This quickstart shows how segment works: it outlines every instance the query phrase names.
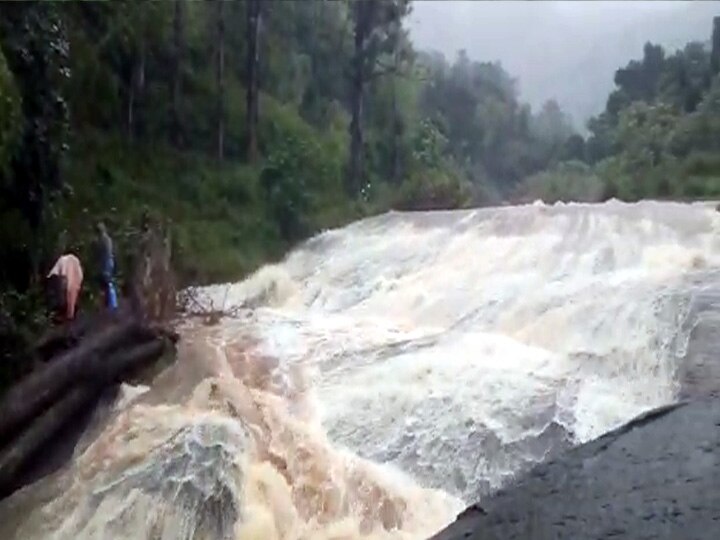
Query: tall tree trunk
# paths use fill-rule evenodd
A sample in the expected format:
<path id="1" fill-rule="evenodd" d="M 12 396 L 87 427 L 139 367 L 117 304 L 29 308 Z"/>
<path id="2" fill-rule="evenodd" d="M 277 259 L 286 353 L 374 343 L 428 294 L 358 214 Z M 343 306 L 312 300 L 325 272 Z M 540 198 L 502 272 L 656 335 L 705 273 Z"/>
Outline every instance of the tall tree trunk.
<path id="1" fill-rule="evenodd" d="M 140 39 L 140 46 L 138 54 L 132 60 L 128 94 L 127 113 L 127 134 L 129 139 L 133 139 L 138 135 L 142 135 L 144 130 L 144 116 L 143 112 L 145 81 L 146 53 L 146 38 L 143 32 Z"/>
<path id="2" fill-rule="evenodd" d="M 351 98 L 352 115 L 350 126 L 351 145 L 350 148 L 350 161 L 348 175 L 348 191 L 351 196 L 357 196 L 360 190 L 360 184 L 364 173 L 363 152 L 364 140 L 363 135 L 362 122 L 364 99 L 364 82 L 357 69 L 352 79 Z"/>
<path id="3" fill-rule="evenodd" d="M 392 131 L 391 148 L 391 181 L 396 184 L 399 183 L 401 174 L 400 153 L 400 148 L 402 132 L 403 127 L 397 102 L 397 80 L 394 76 L 392 82 L 391 106 L 392 122 L 391 127 Z M 397 70 L 397 60 L 395 67 Z"/>
<path id="4" fill-rule="evenodd" d="M 144 28 L 140 38 L 139 52 L 134 77 L 135 91 L 134 99 L 136 103 L 135 126 L 135 134 L 142 138 L 145 132 L 145 122 L 146 118 L 145 103 L 146 60 L 147 56 L 147 40 L 146 29 Z M 147 11 L 143 9 L 143 14 Z"/>
<path id="5" fill-rule="evenodd" d="M 397 94 L 397 89 L 398 73 L 400 69 L 400 57 L 398 48 L 396 45 L 393 55 L 393 68 L 394 72 L 391 84 L 391 109 L 392 121 L 391 126 L 392 132 L 391 155 L 391 181 L 396 184 L 400 183 L 401 175 L 401 145 L 404 128 L 403 120 L 398 107 Z"/>
<path id="6" fill-rule="evenodd" d="M 181 146 L 183 141 L 183 127 L 181 113 L 182 77 L 182 64 L 184 53 L 184 0 L 175 0 L 174 9 L 173 32 L 174 43 L 173 58 L 172 97 L 171 140 L 175 146 Z"/>
<path id="7" fill-rule="evenodd" d="M 371 11 L 374 7 L 374 0 L 355 0 L 352 6 L 354 18 L 354 53 L 352 61 L 352 70 L 350 95 L 351 99 L 351 120 L 349 128 L 351 141 L 347 182 L 347 188 L 350 195 L 355 197 L 359 194 L 364 173 L 364 147 L 362 119 L 363 119 L 366 53 L 365 44 L 370 26 Z"/>
<path id="8" fill-rule="evenodd" d="M 711 69 L 714 76 L 720 73 L 720 16 L 715 16 L 713 20 L 712 47 L 711 52 Z"/>
<path id="9" fill-rule="evenodd" d="M 135 116 L 134 118 L 135 96 L 135 86 L 133 83 L 133 78 L 131 75 L 129 85 L 126 116 L 127 130 L 127 136 L 129 139 L 133 139 L 134 129 L 134 124 Z"/>
<path id="10" fill-rule="evenodd" d="M 217 86 L 217 154 L 218 160 L 222 161 L 224 157 L 225 121 L 225 86 L 224 75 L 225 53 L 225 25 L 223 8 L 224 4 L 224 0 L 216 0 L 217 34 L 216 80 Z"/>
<path id="11" fill-rule="evenodd" d="M 258 155 L 258 149 L 257 132 L 259 117 L 258 93 L 259 85 L 258 77 L 259 73 L 259 39 L 261 19 L 260 0 L 248 0 L 247 5 L 247 57 L 246 64 L 247 82 L 246 99 L 247 121 L 247 158 L 250 163 L 256 162 Z"/>

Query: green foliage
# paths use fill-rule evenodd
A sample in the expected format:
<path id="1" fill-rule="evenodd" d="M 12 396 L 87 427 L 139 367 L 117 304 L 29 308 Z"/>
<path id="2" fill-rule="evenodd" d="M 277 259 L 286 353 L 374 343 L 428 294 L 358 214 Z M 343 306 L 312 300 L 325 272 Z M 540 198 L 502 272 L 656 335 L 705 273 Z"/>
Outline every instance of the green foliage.
<path id="1" fill-rule="evenodd" d="M 271 219 L 279 229 L 280 236 L 290 243 L 329 225 L 327 211 L 331 209 L 342 209 L 349 204 L 343 189 L 342 174 L 347 148 L 347 135 L 344 118 L 338 116 L 321 132 L 305 122 L 293 107 L 279 103 L 273 99 L 267 97 L 261 101 L 264 115 L 261 119 L 260 132 L 261 147 L 265 150 L 267 157 L 262 173 L 261 183 L 265 199 L 272 214 Z M 331 224 L 338 224 L 338 220 L 330 219 Z"/>
<path id="2" fill-rule="evenodd" d="M 5 57 L 13 73 L 22 98 L 23 122 L 22 146 L 14 155 L 14 182 L 9 194 L 21 205 L 33 229 L 40 225 L 43 200 L 61 187 L 60 161 L 66 148 L 68 128 L 68 113 L 66 101 L 62 91 L 64 82 L 69 75 L 67 63 L 69 47 L 63 22 L 57 11 L 52 5 L 42 2 L 7 6 L 7 14 L 1 19 L 2 45 Z"/>
<path id="3" fill-rule="evenodd" d="M 32 344 L 34 338 L 42 329 L 47 327 L 48 321 L 45 313 L 43 297 L 39 289 L 33 289 L 21 293 L 13 289 L 0 291 L 0 395 L 11 382 L 32 370 L 31 359 L 26 355 L 17 353 L 19 351 L 27 351 Z"/>
<path id="4" fill-rule="evenodd" d="M 18 3 L 4 6 L 0 23 L 0 42 L 2 54 L 13 77 L 3 76 L 3 101 L 9 117 L 2 122 L 10 128 L 3 127 L 3 138 L 8 137 L 8 146 L 3 140 L 2 157 L 4 169 L 0 186 L 0 227 L 15 226 L 18 233 L 0 246 L 0 259 L 7 268 L 0 283 L 0 292 L 7 287 L 21 291 L 30 286 L 33 274 L 39 270 L 45 240 L 43 228 L 48 218 L 47 212 L 53 199 L 63 187 L 61 171 L 63 156 L 67 148 L 68 122 L 68 111 L 63 89 L 69 74 L 67 63 L 69 47 L 63 22 L 54 4 L 46 3 Z M 13 111 L 21 103 L 22 118 L 18 120 Z M 18 102 L 13 85 L 21 97 Z"/>
<path id="5" fill-rule="evenodd" d="M 21 126 L 21 100 L 12 74 L 8 68 L 4 55 L 0 49 L 0 179 L 0 183 L 4 183 L 9 163 L 18 145 Z"/>
<path id="6" fill-rule="evenodd" d="M 560 159 L 563 161 L 584 161 L 586 157 L 586 143 L 582 136 L 578 134 L 574 134 L 569 137 L 565 141 L 560 152 Z"/>
<path id="7" fill-rule="evenodd" d="M 468 206 L 472 200 L 472 193 L 470 184 L 459 175 L 447 169 L 421 169 L 413 171 L 401 186 L 395 199 L 394 207 L 400 210 L 435 210 L 461 208 Z"/>
<path id="8" fill-rule="evenodd" d="M 349 60 L 349 105 L 351 119 L 348 130 L 350 141 L 346 172 L 346 189 L 350 197 L 368 199 L 372 182 L 365 165 L 367 150 L 365 134 L 366 112 L 366 89 L 374 79 L 392 73 L 397 77 L 409 54 L 410 48 L 406 35 L 402 29 L 402 19 L 410 12 L 410 0 L 351 0 L 349 17 L 352 25 L 353 43 L 352 55 Z M 398 170 L 401 120 L 395 102 L 395 89 L 393 84 L 393 99 L 391 127 L 390 132 L 391 156 L 389 160 L 391 179 L 397 180 Z"/>
<path id="9" fill-rule="evenodd" d="M 574 133 L 570 120 L 555 100 L 550 100 L 546 102 L 538 113 L 530 119 L 530 129 L 536 140 L 547 147 L 546 151 L 556 154 Z"/>
<path id="10" fill-rule="evenodd" d="M 518 188 L 516 196 L 519 200 L 528 201 L 541 200 L 547 203 L 553 203 L 558 201 L 569 202 L 573 201 L 582 202 L 598 202 L 604 197 L 604 184 L 589 165 L 579 161 L 569 161 L 560 163 L 550 169 L 528 177 Z"/>
<path id="11" fill-rule="evenodd" d="M 311 202 L 309 194 L 312 182 L 317 179 L 316 174 L 323 175 L 322 164 L 314 171 L 307 167 L 308 161 L 312 162 L 313 151 L 317 155 L 317 144 L 289 135 L 282 142 L 278 142 L 268 157 L 266 164 L 261 174 L 260 180 L 270 215 L 278 227 L 280 235 L 286 242 L 293 242 L 309 234 L 310 227 L 305 218 L 311 206 Z"/>
<path id="12" fill-rule="evenodd" d="M 177 151 L 166 144 L 150 148 L 140 143 L 129 143 L 121 137 L 108 137 L 96 132 L 88 132 L 73 142 L 74 151 L 69 155 L 67 174 L 69 178 L 91 179 L 76 183 L 72 197 L 67 200 L 57 229 L 67 229 L 67 236 L 78 245 L 84 261 L 88 261 L 93 234 L 92 227 L 95 220 L 104 218 L 118 246 L 118 270 L 121 276 L 128 272 L 136 249 L 135 234 L 143 212 L 147 210 L 159 220 L 171 222 L 174 239 L 174 263 L 183 283 L 191 282 L 202 283 L 237 279 L 266 261 L 281 255 L 280 241 L 272 223 L 268 223 L 258 183 L 258 170 L 241 164 L 219 164 L 204 155 Z"/>
<path id="13" fill-rule="evenodd" d="M 176 17 L 176 2 L 34 2 L 7 4 L 0 13 L 0 294 L 21 297 L 4 303 L 7 317 L 23 323 L 12 335 L 37 328 L 22 312 L 40 313 L 39 303 L 28 300 L 61 249 L 78 252 L 87 270 L 89 301 L 95 293 L 92 224 L 100 218 L 107 223 L 118 250 L 118 280 L 122 287 L 136 256 L 140 216 L 145 210 L 172 229 L 175 264 L 182 284 L 235 280 L 280 256 L 292 245 L 309 235 L 394 206 L 406 209 L 451 208 L 499 200 L 527 175 L 585 152 L 556 103 L 535 114 L 518 100 L 513 78 L 498 64 L 472 61 L 462 52 L 452 64 L 440 56 L 415 52 L 405 27 L 410 1 L 262 2 L 259 44 L 259 86 L 258 159 L 251 165 L 244 161 L 248 144 L 246 100 L 249 50 L 248 2 L 189 2 L 182 4 L 184 17 Z M 355 181 L 347 182 L 353 155 L 359 172 Z M 692 124 L 690 133 L 705 133 L 714 126 Z"/>
<path id="14" fill-rule="evenodd" d="M 604 184 L 604 196 L 632 200 L 648 197 L 717 197 L 720 172 L 716 156 L 720 149 L 720 81 L 712 78 L 716 70 L 717 46 L 710 53 L 702 43 L 692 42 L 669 56 L 659 45 L 645 45 L 642 61 L 635 60 L 616 72 L 615 81 L 617 88 L 609 97 L 605 111 L 589 122 L 590 136 L 585 145 L 585 154 Z M 716 20 L 713 40 L 715 44 L 718 25 Z"/>
<path id="15" fill-rule="evenodd" d="M 609 108 L 616 113 L 621 106 L 636 101 L 652 101 L 658 93 L 660 80 L 663 75 L 665 59 L 665 52 L 662 47 L 650 43 L 646 43 L 643 51 L 644 55 L 641 61 L 632 61 L 624 68 L 617 70 L 615 77 L 615 83 L 618 87 L 609 100 Z"/>
<path id="16" fill-rule="evenodd" d="M 451 66 L 440 54 L 422 54 L 418 62 L 430 81 L 421 89 L 420 108 L 423 116 L 433 121 L 447 141 L 447 156 L 470 182 L 476 186 L 491 185 L 503 193 L 510 193 L 521 179 L 546 167 L 561 156 L 566 140 L 574 134 L 569 121 L 556 102 L 548 102 L 537 115 L 533 115 L 528 107 L 518 102 L 514 80 L 505 72 L 500 64 L 472 62 L 462 50 Z"/>
<path id="17" fill-rule="evenodd" d="M 432 121 L 425 119 L 421 123 L 415 135 L 413 143 L 413 157 L 419 166 L 429 168 L 438 167 L 442 164 L 448 145 L 448 140 Z"/>
<path id="18" fill-rule="evenodd" d="M 701 43 L 691 42 L 681 51 L 677 51 L 672 57 L 668 58 L 664 70 L 663 77 L 660 83 L 659 100 L 671 104 L 686 112 L 693 112 L 702 98 L 703 94 L 710 84 L 711 78 L 709 53 Z"/>

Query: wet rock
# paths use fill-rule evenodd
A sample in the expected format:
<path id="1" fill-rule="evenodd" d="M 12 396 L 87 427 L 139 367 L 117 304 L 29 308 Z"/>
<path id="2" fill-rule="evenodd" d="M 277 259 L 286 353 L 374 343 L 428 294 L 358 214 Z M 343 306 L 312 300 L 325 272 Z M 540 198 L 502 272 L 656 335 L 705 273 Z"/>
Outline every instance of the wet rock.
<path id="1" fill-rule="evenodd" d="M 594 539 L 713 540 L 720 537 L 720 399 L 664 407 L 643 415 L 622 427 L 536 467 L 512 486 L 497 492 L 459 515 L 456 521 L 431 540 Z"/>
<path id="2" fill-rule="evenodd" d="M 124 504 L 118 512 L 122 517 L 117 523 L 107 523 L 106 532 L 132 534 L 132 530 L 125 530 L 126 523 L 144 522 L 148 530 L 165 532 L 162 536 L 183 539 L 211 538 L 221 540 L 234 539 L 234 525 L 241 518 L 240 495 L 243 473 L 236 460 L 236 453 L 249 435 L 229 429 L 227 425 L 210 423 L 188 427 L 180 431 L 166 444 L 149 454 L 141 464 L 123 473 L 122 480 L 108 482 L 105 486 L 96 488 L 93 502 L 100 506 L 104 499 L 115 501 L 132 500 L 133 493 L 141 493 L 147 497 L 138 499 L 142 504 Z M 155 501 L 156 508 L 148 508 L 145 501 Z"/>
<path id="3" fill-rule="evenodd" d="M 58 478 L 41 481 L 26 492 L 18 492 L 0 505 L 0 539 L 39 540 L 49 538 L 96 538 L 121 540 L 142 539 L 205 540 L 232 540 L 236 538 L 235 528 L 244 518 L 242 490 L 245 476 L 243 454 L 252 446 L 250 435 L 241 423 L 207 417 L 170 432 L 166 440 L 156 446 L 152 433 L 160 428 L 152 423 L 140 430 L 133 428 L 122 432 L 122 440 L 112 436 L 95 444 L 80 460 L 85 463 L 80 469 L 68 469 Z"/>
<path id="4" fill-rule="evenodd" d="M 720 356 L 720 291 L 715 284 L 720 277 L 715 273 L 711 273 L 706 279 L 711 283 L 703 283 L 694 292 L 686 324 L 690 329 L 688 347 L 678 371 L 678 377 L 681 387 L 680 396 L 684 399 L 690 399 L 698 397 L 720 397 L 720 364 L 717 360 Z"/>

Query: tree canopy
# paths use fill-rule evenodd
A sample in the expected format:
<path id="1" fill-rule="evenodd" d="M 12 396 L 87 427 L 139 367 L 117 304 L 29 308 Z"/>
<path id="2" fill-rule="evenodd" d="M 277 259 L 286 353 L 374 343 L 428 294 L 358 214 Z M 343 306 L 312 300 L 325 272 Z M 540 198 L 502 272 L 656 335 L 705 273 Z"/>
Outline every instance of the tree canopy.
<path id="1" fill-rule="evenodd" d="M 588 122 L 589 136 L 582 143 L 575 138 L 568 139 L 575 149 L 565 148 L 569 152 L 563 159 L 581 159 L 591 165 L 583 181 L 597 184 L 600 188 L 589 191 L 601 194 L 599 199 L 611 197 L 632 200 L 648 197 L 669 198 L 714 197 L 720 195 L 720 159 L 716 158 L 720 147 L 720 110 L 718 103 L 720 88 L 719 64 L 717 60 L 720 56 L 720 18 L 715 17 L 712 27 L 712 38 L 706 42 L 691 42 L 673 53 L 649 42 L 644 46 L 641 59 L 631 61 L 614 73 L 615 88 L 608 97 L 605 110 Z M 556 167 L 548 175 L 531 179 L 536 192 L 549 193 L 550 177 L 564 177 L 562 167 Z M 561 194 L 556 189 L 550 199 L 566 198 L 573 190 Z M 538 189 L 538 183 L 545 178 L 546 189 Z"/>

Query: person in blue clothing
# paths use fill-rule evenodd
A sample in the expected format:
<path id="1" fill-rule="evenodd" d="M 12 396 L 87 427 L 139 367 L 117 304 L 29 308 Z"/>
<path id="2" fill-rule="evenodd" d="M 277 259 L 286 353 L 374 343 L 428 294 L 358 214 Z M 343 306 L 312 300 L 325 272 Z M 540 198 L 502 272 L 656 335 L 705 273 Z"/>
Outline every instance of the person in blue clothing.
<path id="1" fill-rule="evenodd" d="M 115 268 L 115 262 L 113 246 L 113 242 L 107 231 L 105 224 L 102 221 L 96 224 L 96 231 L 98 235 L 98 254 L 102 284 L 106 307 L 112 310 L 116 309 L 118 305 L 117 293 L 115 287 L 113 279 Z"/>

